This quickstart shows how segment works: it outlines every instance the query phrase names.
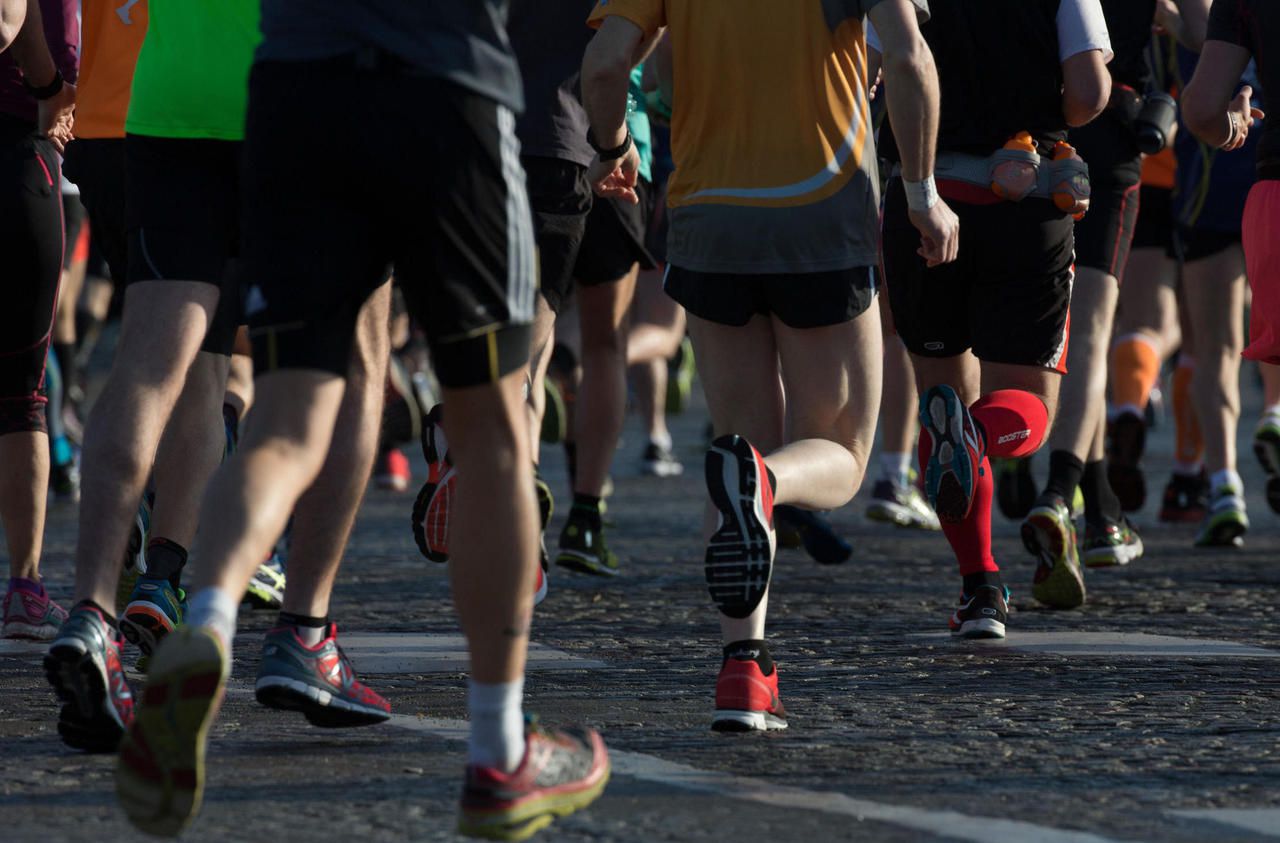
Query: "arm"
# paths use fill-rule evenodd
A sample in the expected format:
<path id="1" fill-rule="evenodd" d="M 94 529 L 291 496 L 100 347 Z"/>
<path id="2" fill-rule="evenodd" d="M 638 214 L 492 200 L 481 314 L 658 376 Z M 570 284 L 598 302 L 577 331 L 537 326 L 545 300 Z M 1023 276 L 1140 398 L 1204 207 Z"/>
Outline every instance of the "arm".
<path id="1" fill-rule="evenodd" d="M 1209 11 L 1211 0 L 1157 0 L 1156 21 L 1158 26 L 1176 38 L 1182 45 L 1195 52 L 1201 51 L 1206 35 Z"/>
<path id="2" fill-rule="evenodd" d="M 884 0 L 871 8 L 869 15 L 879 37 L 886 88 L 888 111 L 900 155 L 903 178 L 910 206 L 910 220 L 922 234 L 921 256 L 932 266 L 953 261 L 958 253 L 959 223 L 953 212 L 937 195 L 932 181 L 939 119 L 939 86 L 932 53 L 919 29 L 916 8 L 909 0 Z"/>
<path id="3" fill-rule="evenodd" d="M 40 2 L 33 2 L 28 5 L 25 23 L 11 47 L 11 54 L 27 81 L 34 87 L 44 87 L 54 80 L 57 68 L 46 40 Z M 65 81 L 60 91 L 49 98 L 38 101 L 37 129 L 51 141 L 59 154 L 63 154 L 66 144 L 72 140 L 73 122 L 76 88 L 70 81 Z"/>
<path id="4" fill-rule="evenodd" d="M 26 0 L 0 0 L 0 53 L 9 47 L 22 29 L 26 14 Z"/>
<path id="5" fill-rule="evenodd" d="M 1184 122 L 1191 131 L 1207 145 L 1230 151 L 1244 145 L 1253 119 L 1264 117 L 1263 113 L 1250 105 L 1253 90 L 1246 84 L 1233 99 L 1233 93 L 1251 57 L 1248 49 L 1231 43 L 1212 39 L 1205 42 L 1194 76 L 1183 92 L 1180 99 Z"/>
<path id="6" fill-rule="evenodd" d="M 1098 50 L 1090 50 L 1073 55 L 1062 63 L 1064 84 L 1062 99 L 1063 114 L 1069 127 L 1078 127 L 1089 123 L 1107 107 L 1111 93 L 1111 78 L 1105 66 L 1102 52 Z"/>
<path id="7" fill-rule="evenodd" d="M 608 150 L 621 146 L 627 138 L 626 124 L 627 98 L 632 61 L 645 39 L 643 31 L 635 24 L 623 17 L 611 16 L 605 19 L 585 51 L 581 75 L 582 98 L 596 145 Z M 634 187 L 638 174 L 639 156 L 632 144 L 630 149 L 619 159 L 602 161 L 598 155 L 589 169 L 588 178 L 598 196 L 624 198 L 633 203 L 638 202 Z"/>

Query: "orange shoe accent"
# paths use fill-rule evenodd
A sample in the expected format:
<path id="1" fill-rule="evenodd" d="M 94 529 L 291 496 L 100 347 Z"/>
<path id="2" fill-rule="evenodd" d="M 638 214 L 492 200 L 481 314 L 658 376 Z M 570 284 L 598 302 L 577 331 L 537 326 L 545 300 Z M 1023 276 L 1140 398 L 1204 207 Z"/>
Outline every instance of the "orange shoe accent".
<path id="1" fill-rule="evenodd" d="M 1194 361 L 1180 361 L 1173 375 L 1173 390 L 1172 402 L 1174 413 L 1176 450 L 1175 457 L 1178 461 L 1189 464 L 1199 462 L 1203 457 L 1204 445 L 1198 419 L 1195 412 L 1190 392 L 1192 375 L 1194 370 Z"/>
<path id="2" fill-rule="evenodd" d="M 1142 333 L 1133 333 L 1119 338 L 1113 346 L 1111 353 L 1111 379 L 1113 404 L 1117 407 L 1127 405 L 1140 409 L 1146 407 L 1151 392 L 1159 377 L 1160 355 L 1153 339 Z"/>

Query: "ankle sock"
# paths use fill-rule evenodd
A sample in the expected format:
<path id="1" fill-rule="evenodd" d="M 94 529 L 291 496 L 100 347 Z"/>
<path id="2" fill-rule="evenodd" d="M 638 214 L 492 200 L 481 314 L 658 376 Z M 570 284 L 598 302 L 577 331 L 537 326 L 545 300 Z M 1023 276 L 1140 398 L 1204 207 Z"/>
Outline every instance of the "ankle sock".
<path id="1" fill-rule="evenodd" d="M 238 612 L 238 602 L 228 593 L 216 587 L 207 587 L 198 591 L 189 599 L 186 615 L 186 622 L 189 626 L 210 628 L 220 636 L 225 646 L 229 658 L 234 637 Z"/>
<path id="2" fill-rule="evenodd" d="M 1051 494 L 1061 497 L 1070 507 L 1076 489 L 1080 484 L 1084 471 L 1084 463 L 1071 452 L 1055 450 L 1050 453 L 1049 477 L 1045 487 L 1045 494 Z"/>
<path id="3" fill-rule="evenodd" d="M 913 455 L 909 452 L 885 452 L 880 455 L 881 480 L 886 480 L 900 488 L 909 484 L 911 461 Z"/>
<path id="4" fill-rule="evenodd" d="M 761 639 L 745 639 L 727 644 L 723 648 L 723 657 L 726 662 L 730 659 L 742 661 L 755 661 L 763 674 L 767 676 L 773 672 L 774 664 L 769 650 L 765 641 Z"/>
<path id="5" fill-rule="evenodd" d="M 658 446 L 661 450 L 670 451 L 673 446 L 673 441 L 669 432 L 665 432 L 658 434 L 652 434 L 648 437 L 651 444 Z"/>
<path id="6" fill-rule="evenodd" d="M 1108 480 L 1105 460 L 1087 462 L 1084 466 L 1080 486 L 1084 500 L 1086 523 L 1098 524 L 1104 521 L 1118 523 L 1123 517 L 1122 507 Z"/>
<path id="7" fill-rule="evenodd" d="M 1146 334 L 1137 332 L 1118 337 L 1112 347 L 1110 358 L 1111 387 L 1113 402 L 1116 406 L 1139 415 L 1146 406 L 1151 392 L 1159 377 L 1161 357 L 1155 340 Z"/>
<path id="8" fill-rule="evenodd" d="M 989 456 L 999 458 L 1015 458 L 1029 456 L 1039 449 L 1047 432 L 1049 419 L 1046 406 L 1037 395 L 1021 390 L 1005 389 L 991 392 L 974 403 L 970 409 L 971 415 L 984 431 L 986 452 Z"/>
<path id="9" fill-rule="evenodd" d="M 979 468 L 979 474 L 976 479 L 971 510 L 966 518 L 958 523 L 942 523 L 942 529 L 956 556 L 960 574 L 967 575 L 985 572 L 995 572 L 1000 570 L 994 560 L 991 547 L 991 507 L 993 495 L 992 470 L 988 459 L 984 458 Z"/>
<path id="10" fill-rule="evenodd" d="M 301 615 L 289 612 L 281 611 L 277 619 L 277 626 L 286 626 L 293 627 L 298 638 L 309 647 L 314 647 L 325 640 L 330 622 L 328 616 L 320 617 Z"/>
<path id="11" fill-rule="evenodd" d="M 146 553 L 147 568 L 146 577 L 154 579 L 167 579 L 175 590 L 180 586 L 182 571 L 188 559 L 188 551 L 179 544 L 164 537 L 154 537 L 148 543 Z"/>
<path id="12" fill-rule="evenodd" d="M 521 678 L 511 682 L 491 684 L 479 683 L 472 680 L 468 681 L 468 709 L 470 716 L 470 729 L 468 745 L 468 760 L 470 764 L 510 772 L 518 767 L 525 753 L 525 731 L 522 707 L 523 685 Z"/>
<path id="13" fill-rule="evenodd" d="M 1210 485 L 1211 493 L 1215 493 L 1225 486 L 1232 486 L 1238 493 L 1243 494 L 1243 485 L 1241 477 L 1235 470 L 1229 469 L 1223 469 L 1212 474 L 1210 478 Z"/>

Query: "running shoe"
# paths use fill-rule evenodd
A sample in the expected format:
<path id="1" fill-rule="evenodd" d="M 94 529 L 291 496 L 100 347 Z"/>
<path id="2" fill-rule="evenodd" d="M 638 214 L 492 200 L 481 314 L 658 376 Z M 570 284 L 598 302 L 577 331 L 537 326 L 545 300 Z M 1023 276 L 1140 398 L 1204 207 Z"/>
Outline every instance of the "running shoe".
<path id="1" fill-rule="evenodd" d="M 765 676 L 755 659 L 731 658 L 725 660 L 716 682 L 716 706 L 711 725 L 712 730 L 723 732 L 743 732 L 781 730 L 787 728 L 786 712 L 778 694 L 778 672 L 775 664 L 769 675 Z"/>
<path id="2" fill-rule="evenodd" d="M 918 487 L 913 484 L 899 485 L 888 479 L 880 479 L 875 485 L 865 513 L 867 518 L 876 521 L 893 524 L 900 527 L 927 530 L 940 530 L 940 525 L 937 516 L 925 500 Z"/>
<path id="3" fill-rule="evenodd" d="M 1267 475 L 1266 496 L 1268 504 L 1273 511 L 1280 513 L 1280 419 L 1273 415 L 1267 414 L 1262 420 L 1255 432 L 1253 447 L 1255 455 Z"/>
<path id="4" fill-rule="evenodd" d="M 958 607 L 951 617 L 949 624 L 952 636 L 971 639 L 1004 639 L 1006 634 L 1009 592 L 1007 588 L 990 585 L 983 585 L 975 589 L 974 594 L 961 596 Z"/>
<path id="5" fill-rule="evenodd" d="M 1130 412 L 1123 412 L 1110 423 L 1109 450 L 1107 456 L 1108 479 L 1125 512 L 1139 511 L 1145 503 L 1146 493 L 1145 477 L 1141 465 L 1141 460 L 1144 453 L 1147 425 L 1143 417 Z"/>
<path id="6" fill-rule="evenodd" d="M 42 662 L 46 676 L 62 704 L 58 725 L 59 734 L 69 747 L 92 752 L 111 752 L 116 749 L 125 731 L 133 721 L 134 703 L 120 660 L 118 635 L 97 607 L 84 601 L 72 608 Z"/>
<path id="7" fill-rule="evenodd" d="M 412 478 L 409 461 L 403 452 L 396 448 L 391 448 L 379 457 L 375 475 L 375 484 L 381 489 L 397 492 L 403 492 L 407 490 Z"/>
<path id="8" fill-rule="evenodd" d="M 260 564 L 247 586 L 244 600 L 254 608 L 279 610 L 282 606 L 287 577 L 284 564 L 278 551 L 274 551 L 267 560 Z"/>
<path id="9" fill-rule="evenodd" d="M 755 609 L 768 589 L 776 546 L 773 506 L 773 482 L 763 457 L 745 438 L 735 435 L 725 435 L 714 440 L 705 458 L 705 480 L 710 498 L 719 513 L 717 526 L 708 543 L 705 556 L 705 575 L 711 597 L 721 612 L 732 618 L 747 618 Z"/>
<path id="10" fill-rule="evenodd" d="M 998 459 L 992 460 L 996 498 L 1001 513 L 1010 520 L 1023 520 L 1035 505 L 1037 494 L 1037 489 L 1031 469 L 1031 456 L 1020 459 Z"/>
<path id="11" fill-rule="evenodd" d="M 1142 557 L 1144 548 L 1141 538 L 1137 531 L 1123 515 L 1118 523 L 1107 520 L 1100 524 L 1086 523 L 1084 540 L 1081 556 L 1085 566 L 1091 568 L 1123 566 Z"/>
<path id="12" fill-rule="evenodd" d="M 115 779 L 118 800 L 134 826 L 150 835 L 172 837 L 179 835 L 198 814 L 203 797 L 207 735 L 223 699 L 228 660 L 222 643 L 211 629 L 183 627 L 167 638 L 154 657 L 135 721 L 120 745 Z"/>
<path id="13" fill-rule="evenodd" d="M 559 551 L 555 561 L 558 566 L 581 573 L 603 576 L 615 576 L 619 573 L 620 563 L 615 553 L 606 546 L 604 526 L 599 511 L 575 504 L 571 511 L 560 537 Z"/>
<path id="14" fill-rule="evenodd" d="M 567 426 L 568 412 L 559 387 L 555 380 L 549 374 L 544 379 L 544 407 L 540 432 L 540 440 L 547 444 L 558 444 L 564 441 L 567 434 Z"/>
<path id="15" fill-rule="evenodd" d="M 150 525 L 152 504 L 150 495 L 144 495 L 139 504 L 130 533 L 121 569 L 122 573 L 118 584 L 115 607 L 121 614 L 131 598 L 138 577 L 146 571 L 146 548 L 150 535 Z"/>
<path id="16" fill-rule="evenodd" d="M 270 708 L 301 712 L 312 725 L 335 728 L 365 726 L 384 722 L 390 719 L 391 709 L 387 700 L 359 681 L 349 661 L 336 641 L 337 625 L 330 623 L 321 642 L 313 646 L 306 645 L 298 636 L 294 627 L 284 626 L 269 630 L 265 635 L 255 691 L 258 702 Z"/>
<path id="17" fill-rule="evenodd" d="M 692 387 L 696 369 L 693 347 L 690 337 L 685 336 L 677 349 L 675 356 L 668 361 L 667 392 L 665 402 L 665 412 L 669 414 L 680 414 L 688 407 L 692 392 Z"/>
<path id="18" fill-rule="evenodd" d="M 1195 546 L 1206 547 L 1243 547 L 1243 537 L 1250 526 L 1242 491 L 1229 483 L 1210 493 L 1206 514 L 1195 541 Z"/>
<path id="19" fill-rule="evenodd" d="M 1207 512 L 1209 483 L 1206 475 L 1202 469 L 1198 475 L 1172 474 L 1164 492 L 1159 517 L 1159 521 L 1173 523 L 1197 523 L 1204 519 Z"/>
<path id="20" fill-rule="evenodd" d="M 1080 564 L 1075 527 L 1063 498 L 1056 496 L 1047 497 L 1031 510 L 1021 528 L 1021 535 L 1025 547 L 1038 561 L 1032 584 L 1032 597 L 1044 605 L 1060 609 L 1077 608 L 1085 602 L 1086 590 Z"/>
<path id="21" fill-rule="evenodd" d="M 780 535 L 784 529 L 799 536 L 801 544 L 812 559 L 820 564 L 829 565 L 843 564 L 852 557 L 852 547 L 847 541 L 837 534 L 829 521 L 821 515 L 815 512 L 785 505 L 779 505 L 774 508 L 776 532 Z"/>
<path id="22" fill-rule="evenodd" d="M 950 386 L 940 385 L 929 389 L 921 399 L 919 417 L 923 435 L 929 435 L 930 453 L 925 474 L 925 494 L 941 522 L 958 523 L 967 517 L 985 456 L 983 439 L 963 402 Z"/>
<path id="23" fill-rule="evenodd" d="M 2 638 L 48 641 L 55 638 L 68 615 L 67 611 L 50 598 L 42 583 L 37 580 L 10 578 L 4 601 Z"/>
<path id="24" fill-rule="evenodd" d="M 642 474 L 658 477 L 673 477 L 682 475 L 684 467 L 676 458 L 670 449 L 660 444 L 650 440 L 642 455 L 640 467 Z"/>
<path id="25" fill-rule="evenodd" d="M 136 646 L 148 657 L 154 652 L 160 640 L 173 631 L 182 621 L 185 610 L 185 592 L 180 588 L 176 588 L 166 579 L 158 579 L 143 575 L 137 581 L 129 602 L 119 622 L 121 632 L 130 643 Z"/>
<path id="26" fill-rule="evenodd" d="M 426 482 L 420 491 L 413 507 L 412 524 L 414 538 L 421 553 L 433 562 L 447 563 L 450 515 L 456 487 L 456 470 L 449 459 L 448 445 L 443 426 L 443 406 L 438 404 L 428 414 L 423 423 L 421 440 L 424 456 L 427 462 L 428 474 Z"/>
<path id="27" fill-rule="evenodd" d="M 547 573 L 549 569 L 549 556 L 546 543 L 546 531 L 554 511 L 554 497 L 549 485 L 541 475 L 535 464 L 534 471 L 535 493 L 539 509 L 540 522 L 539 537 L 539 571 L 534 603 L 535 607 L 545 598 L 547 591 Z"/>
<path id="28" fill-rule="evenodd" d="M 466 768 L 464 788 L 461 798 L 458 832 L 467 836 L 506 841 L 523 841 L 551 823 L 555 818 L 567 816 L 586 807 L 602 794 L 610 775 L 610 763 L 604 742 L 596 731 L 585 727 L 567 727 L 554 731 L 545 730 L 532 717 L 526 727 L 526 749 L 524 757 L 514 771 L 507 773 L 497 769 L 470 765 Z"/>
<path id="29" fill-rule="evenodd" d="M 56 502 L 76 503 L 80 500 L 81 475 L 74 459 L 63 464 L 50 466 L 50 486 Z"/>

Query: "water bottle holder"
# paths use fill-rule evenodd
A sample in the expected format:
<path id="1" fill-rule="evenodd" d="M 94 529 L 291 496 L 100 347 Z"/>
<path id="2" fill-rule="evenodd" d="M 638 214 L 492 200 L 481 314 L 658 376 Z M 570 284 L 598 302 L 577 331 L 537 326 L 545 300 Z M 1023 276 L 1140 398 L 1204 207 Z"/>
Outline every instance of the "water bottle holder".
<path id="1" fill-rule="evenodd" d="M 997 151 L 990 157 L 989 178 L 992 191 L 1001 198 L 1010 201 L 1017 202 L 1034 192 L 1039 182 L 1039 173 L 1042 162 L 1041 156 L 1034 152 L 1015 149 L 1002 149 Z"/>

